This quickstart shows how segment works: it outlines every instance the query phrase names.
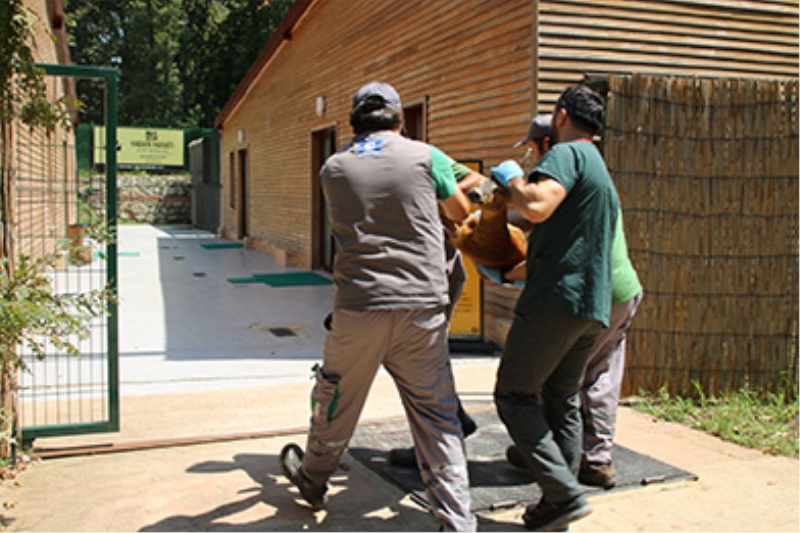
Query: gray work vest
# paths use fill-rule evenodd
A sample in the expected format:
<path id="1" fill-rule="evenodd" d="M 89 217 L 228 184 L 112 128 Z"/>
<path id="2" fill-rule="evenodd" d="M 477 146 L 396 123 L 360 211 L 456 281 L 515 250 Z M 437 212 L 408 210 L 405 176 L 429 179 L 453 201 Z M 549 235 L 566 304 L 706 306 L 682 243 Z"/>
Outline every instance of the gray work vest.
<path id="1" fill-rule="evenodd" d="M 407 139 L 389 130 L 356 137 L 346 146 L 327 160 L 321 171 L 321 182 L 329 213 L 331 230 L 336 244 L 334 267 L 335 296 L 334 307 L 354 310 L 395 309 L 415 309 L 448 305 L 444 246 L 431 165 L 431 147 L 424 143 Z"/>

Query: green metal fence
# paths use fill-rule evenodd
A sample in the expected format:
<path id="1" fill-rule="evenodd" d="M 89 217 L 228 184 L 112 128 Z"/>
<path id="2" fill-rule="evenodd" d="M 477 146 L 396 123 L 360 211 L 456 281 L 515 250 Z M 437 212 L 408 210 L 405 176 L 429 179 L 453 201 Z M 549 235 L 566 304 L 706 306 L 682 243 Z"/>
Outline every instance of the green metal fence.
<path id="1" fill-rule="evenodd" d="M 15 139 L 15 251 L 35 256 L 51 252 L 60 241 L 67 239 L 74 245 L 68 256 L 50 274 L 56 293 L 82 293 L 109 287 L 116 295 L 117 273 L 117 246 L 114 239 L 107 243 L 94 242 L 86 230 L 93 218 L 108 234 L 116 235 L 117 205 L 116 180 L 117 70 L 108 68 L 42 64 L 53 101 L 61 98 L 79 83 L 103 83 L 106 97 L 106 167 L 104 175 L 79 173 L 75 153 L 75 131 L 49 133 L 21 130 Z M 108 313 L 97 317 L 90 323 L 91 335 L 86 340 L 75 340 L 81 355 L 73 356 L 47 345 L 45 357 L 40 359 L 22 349 L 21 355 L 27 367 L 19 377 L 19 420 L 23 442 L 43 437 L 119 431 L 118 329 L 116 304 L 112 302 Z"/>

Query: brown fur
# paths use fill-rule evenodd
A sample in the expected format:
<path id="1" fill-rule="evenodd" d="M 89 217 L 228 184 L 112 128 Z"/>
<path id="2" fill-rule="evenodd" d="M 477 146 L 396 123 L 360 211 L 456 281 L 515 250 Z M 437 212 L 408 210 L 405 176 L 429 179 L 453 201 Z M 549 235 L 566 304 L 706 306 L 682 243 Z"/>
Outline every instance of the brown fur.
<path id="1" fill-rule="evenodd" d="M 449 234 L 450 242 L 476 264 L 489 268 L 494 268 L 506 271 L 525 259 L 527 247 L 527 239 L 522 229 L 508 223 L 507 213 L 509 198 L 508 192 L 487 178 L 478 188 L 469 191 L 468 195 L 471 201 L 480 205 L 481 215 L 472 214 L 462 223 L 458 225 Z"/>

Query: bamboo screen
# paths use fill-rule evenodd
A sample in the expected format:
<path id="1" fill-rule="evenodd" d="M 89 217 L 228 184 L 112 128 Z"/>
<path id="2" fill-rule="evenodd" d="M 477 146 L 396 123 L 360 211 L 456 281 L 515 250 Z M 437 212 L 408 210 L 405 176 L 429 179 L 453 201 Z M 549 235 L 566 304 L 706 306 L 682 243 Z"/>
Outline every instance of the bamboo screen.
<path id="1" fill-rule="evenodd" d="M 709 395 L 746 387 L 756 390 L 776 390 L 785 385 L 797 386 L 798 364 L 798 80 L 724 79 L 611 75 L 603 151 L 620 195 L 630 256 L 644 286 L 644 298 L 629 333 L 624 393 L 634 394 L 641 390 L 655 391 L 665 386 L 671 394 L 696 395 L 695 382 Z"/>

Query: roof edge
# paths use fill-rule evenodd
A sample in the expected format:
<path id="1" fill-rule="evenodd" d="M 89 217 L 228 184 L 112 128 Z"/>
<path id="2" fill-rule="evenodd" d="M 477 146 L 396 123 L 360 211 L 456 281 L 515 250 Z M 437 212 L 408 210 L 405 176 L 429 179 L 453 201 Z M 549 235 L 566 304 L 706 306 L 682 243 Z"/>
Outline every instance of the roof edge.
<path id="1" fill-rule="evenodd" d="M 316 0 L 295 0 L 264 46 L 255 60 L 247 70 L 232 94 L 217 116 L 214 122 L 214 128 L 221 129 L 228 118 L 232 115 L 251 88 L 262 71 L 278 51 L 285 40 L 291 40 L 293 31 L 298 22 L 303 18 L 307 11 Z"/>

